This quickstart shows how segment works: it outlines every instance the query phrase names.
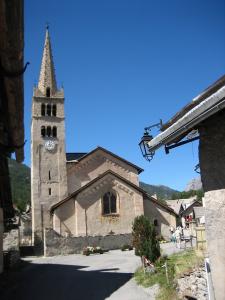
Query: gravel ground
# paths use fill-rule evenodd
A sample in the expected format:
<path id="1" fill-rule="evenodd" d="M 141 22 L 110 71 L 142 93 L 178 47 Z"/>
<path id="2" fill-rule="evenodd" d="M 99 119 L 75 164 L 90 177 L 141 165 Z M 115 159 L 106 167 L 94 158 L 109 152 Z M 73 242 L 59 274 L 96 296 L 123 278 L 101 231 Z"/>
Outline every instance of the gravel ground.
<path id="1" fill-rule="evenodd" d="M 58 256 L 47 258 L 28 258 L 24 259 L 25 268 L 17 272 L 14 272 L 3 292 L 1 290 L 1 300 L 23 300 L 53 300 L 81 300 L 101 300 L 105 299 L 114 300 L 154 300 L 158 290 L 157 286 L 145 289 L 137 285 L 132 277 L 134 272 L 140 265 L 140 258 L 134 255 L 134 251 L 126 251 L 114 250 L 107 253 L 87 256 L 79 255 Z M 169 255 L 182 249 L 176 249 L 173 243 L 162 244 L 163 253 Z"/>

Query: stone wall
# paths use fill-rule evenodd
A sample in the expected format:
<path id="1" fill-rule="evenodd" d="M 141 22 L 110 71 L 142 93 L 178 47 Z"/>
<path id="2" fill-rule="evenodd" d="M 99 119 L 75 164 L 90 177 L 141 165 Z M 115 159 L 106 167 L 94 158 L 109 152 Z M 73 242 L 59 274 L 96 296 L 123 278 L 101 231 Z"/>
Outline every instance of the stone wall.
<path id="1" fill-rule="evenodd" d="M 149 218 L 151 222 L 157 221 L 157 226 L 155 226 L 156 231 L 158 235 L 162 235 L 164 239 L 169 240 L 171 239 L 170 226 L 172 226 L 176 229 L 176 216 L 165 208 L 153 202 L 149 199 L 144 199 L 144 215 Z"/>
<path id="2" fill-rule="evenodd" d="M 225 282 L 225 234 L 224 236 L 225 228 L 225 151 L 225 110 L 224 109 L 201 123 L 198 129 L 200 134 L 199 151 L 199 158 L 201 173 L 201 178 L 205 194 L 204 198 L 205 206 L 205 219 L 206 235 L 208 256 L 211 264 L 212 278 L 215 295 L 216 300 L 224 300 L 225 290 L 224 282 Z"/>
<path id="3" fill-rule="evenodd" d="M 177 290 L 179 298 L 180 299 L 193 299 L 204 300 L 208 300 L 207 277 L 204 265 L 203 266 L 193 269 L 193 271 L 184 274 L 179 278 L 177 280 Z"/>
<path id="4" fill-rule="evenodd" d="M 205 208 L 206 206 L 205 215 L 205 222 L 206 232 L 207 248 L 208 256 L 210 261 L 211 269 L 213 284 L 215 292 L 215 298 L 218 300 L 224 300 L 225 290 L 225 242 L 225 189 L 222 190 L 212 191 L 205 193 Z"/>
<path id="5" fill-rule="evenodd" d="M 19 250 L 19 229 L 13 229 L 8 232 L 5 232 L 3 236 L 3 251 L 16 250 L 20 251 Z"/>
<path id="6" fill-rule="evenodd" d="M 84 247 L 89 246 L 99 246 L 104 249 L 110 249 L 108 250 L 118 249 L 125 244 L 131 244 L 132 239 L 132 235 L 130 234 L 109 235 L 103 236 L 96 236 L 82 237 L 84 236 L 76 237 L 63 237 L 57 234 L 54 230 L 50 229 L 45 229 L 44 250 L 44 255 L 47 256 L 63 255 L 81 253 Z"/>
<path id="7" fill-rule="evenodd" d="M 19 229 L 13 229 L 8 232 L 5 232 L 3 235 L 3 241 L 4 261 L 4 269 L 8 269 L 16 265 L 20 261 L 19 242 Z"/>

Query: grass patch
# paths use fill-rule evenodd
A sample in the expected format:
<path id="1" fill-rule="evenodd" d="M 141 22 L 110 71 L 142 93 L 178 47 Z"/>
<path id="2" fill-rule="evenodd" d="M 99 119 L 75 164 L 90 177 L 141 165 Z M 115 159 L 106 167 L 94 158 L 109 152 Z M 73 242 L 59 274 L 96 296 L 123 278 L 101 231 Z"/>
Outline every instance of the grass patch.
<path id="1" fill-rule="evenodd" d="M 170 266 L 174 266 L 174 277 L 175 279 L 179 277 L 181 275 L 187 272 L 189 272 L 193 270 L 193 268 L 197 267 L 201 264 L 203 263 L 203 254 L 194 250 L 188 250 L 186 251 L 171 255 L 168 259 L 168 265 Z"/>
<path id="2" fill-rule="evenodd" d="M 178 299 L 176 295 L 175 284 L 175 280 L 184 273 L 189 272 L 194 268 L 199 266 L 203 261 L 203 255 L 193 250 L 189 250 L 172 255 L 165 259 L 161 259 L 155 264 L 156 268 L 156 272 L 152 273 L 144 272 L 143 268 L 139 268 L 135 273 L 134 276 L 137 283 L 145 287 L 150 287 L 158 283 L 160 287 L 160 291 L 156 299 L 159 300 L 174 300 Z M 169 283 L 167 283 L 166 271 L 164 266 L 166 261 L 167 265 Z"/>

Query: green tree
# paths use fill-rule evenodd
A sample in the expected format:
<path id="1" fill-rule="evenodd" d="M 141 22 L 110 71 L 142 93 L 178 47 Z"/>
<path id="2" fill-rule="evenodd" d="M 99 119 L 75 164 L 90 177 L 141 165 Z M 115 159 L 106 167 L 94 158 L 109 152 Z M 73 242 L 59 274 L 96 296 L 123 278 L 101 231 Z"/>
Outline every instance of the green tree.
<path id="1" fill-rule="evenodd" d="M 153 223 L 152 225 L 148 218 L 142 215 L 141 216 L 137 216 L 134 221 L 132 229 L 133 241 L 133 245 L 135 248 L 135 254 L 140 257 L 144 256 L 150 260 L 151 262 L 155 262 L 160 255 L 160 248 L 158 240 L 156 238 L 156 233 Z"/>

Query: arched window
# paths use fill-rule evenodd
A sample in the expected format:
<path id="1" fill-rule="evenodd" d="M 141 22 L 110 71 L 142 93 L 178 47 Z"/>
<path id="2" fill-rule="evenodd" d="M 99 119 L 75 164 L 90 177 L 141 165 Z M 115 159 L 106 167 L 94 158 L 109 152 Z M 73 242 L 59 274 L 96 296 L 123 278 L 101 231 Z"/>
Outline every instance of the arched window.
<path id="1" fill-rule="evenodd" d="M 116 203 L 116 196 L 115 194 L 111 192 L 108 192 L 104 194 L 103 199 L 103 214 L 112 214 L 117 212 Z"/>
<path id="2" fill-rule="evenodd" d="M 41 104 L 41 116 L 45 116 L 45 104 Z"/>
<path id="3" fill-rule="evenodd" d="M 47 87 L 46 90 L 46 97 L 50 97 L 50 87 Z"/>
<path id="4" fill-rule="evenodd" d="M 47 136 L 50 137 L 51 135 L 51 127 L 49 125 L 47 128 Z"/>
<path id="5" fill-rule="evenodd" d="M 155 218 L 153 222 L 154 226 L 158 226 L 158 220 L 156 219 Z"/>
<path id="6" fill-rule="evenodd" d="M 57 136 L 57 127 L 55 126 L 53 127 L 52 136 L 56 138 Z"/>
<path id="7" fill-rule="evenodd" d="M 56 104 L 53 104 L 52 109 L 52 116 L 56 116 L 57 112 L 57 109 Z"/>
<path id="8" fill-rule="evenodd" d="M 45 126 L 42 126 L 41 129 L 41 136 L 44 137 L 45 137 L 46 133 L 46 131 Z"/>
<path id="9" fill-rule="evenodd" d="M 47 104 L 47 116 L 51 116 L 51 104 Z"/>

